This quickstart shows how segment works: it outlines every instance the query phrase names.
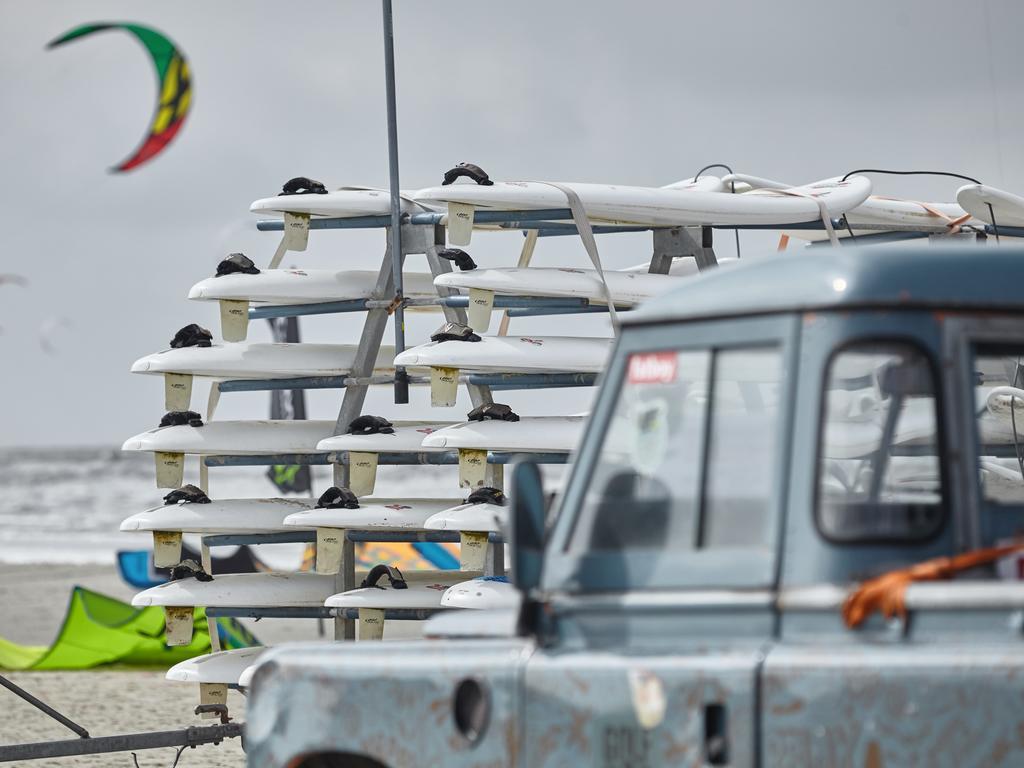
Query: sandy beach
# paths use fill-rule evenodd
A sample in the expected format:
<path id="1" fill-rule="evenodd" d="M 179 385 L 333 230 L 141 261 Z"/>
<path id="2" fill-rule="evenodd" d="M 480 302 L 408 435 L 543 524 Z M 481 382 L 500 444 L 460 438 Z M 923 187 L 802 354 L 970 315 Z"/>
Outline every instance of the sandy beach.
<path id="1" fill-rule="evenodd" d="M 211 724 L 192 715 L 199 693 L 194 685 L 167 682 L 161 670 L 101 669 L 73 672 L 12 672 L 3 674 L 87 729 L 93 736 L 175 729 L 194 724 Z M 0 564 L 0 636 L 22 644 L 48 645 L 58 631 L 72 586 L 78 584 L 128 601 L 134 591 L 120 580 L 114 567 L 102 565 Z M 73 733 L 7 691 L 0 689 L 0 743 L 9 744 L 75 737 Z M 209 745 L 184 752 L 179 763 L 180 768 L 243 767 L 245 757 L 236 739 L 217 746 Z M 246 620 L 247 625 L 264 644 L 317 638 L 315 621 Z M 46 766 L 133 766 L 131 753 L 112 754 L 31 761 L 9 765 Z M 138 759 L 141 768 L 165 768 L 173 763 L 174 749 L 140 751 Z M 229 692 L 229 707 L 233 718 L 243 722 L 245 698 L 235 691 Z"/>

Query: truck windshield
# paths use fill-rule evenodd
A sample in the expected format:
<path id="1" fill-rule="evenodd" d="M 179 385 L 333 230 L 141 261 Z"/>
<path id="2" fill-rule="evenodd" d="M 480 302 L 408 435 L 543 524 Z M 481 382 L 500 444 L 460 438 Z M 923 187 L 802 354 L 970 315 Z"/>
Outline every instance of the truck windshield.
<path id="1" fill-rule="evenodd" d="M 848 346 L 833 356 L 826 381 L 818 472 L 818 525 L 824 537 L 836 541 L 857 543 L 922 540 L 936 533 L 943 520 L 943 492 L 934 373 L 924 352 L 908 344 L 871 341 Z"/>
<path id="2" fill-rule="evenodd" d="M 777 451 L 779 385 L 782 367 L 780 350 L 776 347 L 753 347 L 635 353 L 628 358 L 625 378 L 569 542 L 569 549 L 582 552 L 631 549 L 690 550 L 717 547 L 747 548 L 767 546 L 770 505 Z"/>

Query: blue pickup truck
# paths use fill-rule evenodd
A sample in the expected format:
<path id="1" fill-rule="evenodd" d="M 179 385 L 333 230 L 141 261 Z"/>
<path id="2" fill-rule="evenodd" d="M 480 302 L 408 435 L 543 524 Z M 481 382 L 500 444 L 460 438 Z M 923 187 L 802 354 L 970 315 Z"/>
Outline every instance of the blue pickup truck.
<path id="1" fill-rule="evenodd" d="M 405 768 L 409 766 L 857 766 L 1024 766 L 1024 586 L 1017 548 L 1024 524 L 1024 252 L 1007 247 L 877 247 L 767 257 L 709 271 L 627 316 L 569 479 L 553 510 L 547 510 L 538 466 L 523 462 L 512 473 L 511 575 L 522 599 L 518 611 L 463 611 L 436 616 L 422 641 L 300 645 L 268 652 L 255 674 L 245 736 L 252 768 Z"/>

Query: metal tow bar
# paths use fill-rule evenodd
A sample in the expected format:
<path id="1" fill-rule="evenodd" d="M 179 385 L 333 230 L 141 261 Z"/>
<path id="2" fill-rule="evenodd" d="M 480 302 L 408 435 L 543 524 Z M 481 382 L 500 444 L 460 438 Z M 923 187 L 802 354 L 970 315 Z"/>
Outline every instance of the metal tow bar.
<path id="1" fill-rule="evenodd" d="M 222 704 L 196 706 L 196 715 L 211 712 L 220 715 L 221 724 L 209 726 L 194 726 L 182 729 L 100 737 L 91 737 L 86 730 L 5 677 L 0 676 L 0 685 L 75 732 L 81 738 L 0 746 L 0 763 L 4 762 L 170 747 L 194 747 L 204 744 L 217 744 L 226 739 L 243 737 L 244 724 L 230 722 L 227 707 Z"/>

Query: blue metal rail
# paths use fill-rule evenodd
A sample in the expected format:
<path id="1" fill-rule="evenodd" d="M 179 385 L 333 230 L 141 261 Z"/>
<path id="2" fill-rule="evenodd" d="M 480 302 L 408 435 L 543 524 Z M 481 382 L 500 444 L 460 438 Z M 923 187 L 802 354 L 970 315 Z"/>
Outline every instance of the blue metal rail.
<path id="1" fill-rule="evenodd" d="M 204 456 L 204 464 L 208 467 L 243 466 L 310 465 L 349 464 L 348 452 L 338 453 L 305 454 L 233 455 Z M 458 455 L 456 450 L 441 452 L 402 452 L 378 454 L 378 465 L 458 465 Z M 486 461 L 490 464 L 511 464 L 518 456 L 528 455 L 535 462 L 545 464 L 560 464 L 569 463 L 569 454 L 561 453 L 518 451 L 520 452 L 490 452 Z"/>
<path id="2" fill-rule="evenodd" d="M 309 606 L 297 607 L 282 606 L 278 607 L 206 607 L 206 617 L 213 618 L 227 617 L 236 618 L 320 618 L 326 619 L 336 617 L 351 619 L 358 619 L 358 608 L 330 608 L 322 606 Z M 384 620 L 407 620 L 422 621 L 444 609 L 388 609 L 384 611 Z"/>
<path id="3" fill-rule="evenodd" d="M 416 543 L 458 543 L 460 539 L 459 531 L 445 530 L 409 531 L 405 530 L 345 530 L 345 539 L 355 542 Z M 294 531 L 240 534 L 219 534 L 203 536 L 203 543 L 210 547 L 252 545 L 287 543 L 314 543 L 316 539 L 315 532 L 310 530 L 298 530 Z M 500 534 L 490 533 L 489 541 L 499 543 L 505 541 Z"/>

